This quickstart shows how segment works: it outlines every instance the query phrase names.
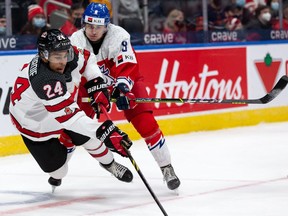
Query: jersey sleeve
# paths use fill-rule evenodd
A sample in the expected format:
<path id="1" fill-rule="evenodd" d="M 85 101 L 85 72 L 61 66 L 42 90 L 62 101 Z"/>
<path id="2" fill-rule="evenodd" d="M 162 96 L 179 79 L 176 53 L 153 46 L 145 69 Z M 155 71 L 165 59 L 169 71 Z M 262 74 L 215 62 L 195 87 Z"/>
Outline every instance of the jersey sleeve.
<path id="1" fill-rule="evenodd" d="M 139 75 L 139 68 L 137 59 L 136 54 L 131 44 L 129 35 L 123 33 L 113 42 L 114 46 L 113 50 L 111 54 L 113 59 L 114 64 L 113 68 L 114 74 L 115 79 L 116 77 L 116 85 L 119 83 L 124 83 L 129 87 L 130 91 L 133 87 L 134 81 Z M 115 43 L 117 43 L 117 47 L 116 45 Z"/>
<path id="2" fill-rule="evenodd" d="M 88 81 L 96 78 L 99 77 L 103 78 L 103 76 L 98 66 L 97 61 L 95 54 L 92 53 L 85 49 L 79 49 L 78 47 L 79 55 L 79 65 L 81 65 L 80 74 Z"/>

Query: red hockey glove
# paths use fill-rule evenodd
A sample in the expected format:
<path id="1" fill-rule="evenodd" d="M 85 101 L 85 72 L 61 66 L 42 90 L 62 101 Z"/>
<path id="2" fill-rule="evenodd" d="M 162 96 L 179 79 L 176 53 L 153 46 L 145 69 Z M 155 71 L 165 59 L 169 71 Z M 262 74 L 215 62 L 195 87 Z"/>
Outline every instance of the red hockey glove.
<path id="1" fill-rule="evenodd" d="M 114 89 L 112 93 L 112 98 L 116 98 L 116 104 L 118 109 L 121 110 L 133 109 L 137 104 L 136 105 L 135 98 L 136 98 L 134 94 L 129 90 L 128 86 L 124 83 L 119 83 Z"/>
<path id="2" fill-rule="evenodd" d="M 96 137 L 102 142 L 104 142 L 108 149 L 119 154 L 124 157 L 127 157 L 127 154 L 124 149 L 123 146 L 128 149 L 131 147 L 132 143 L 127 134 L 122 131 L 116 126 L 114 124 L 111 120 L 107 120 L 97 129 L 96 133 Z"/>
<path id="3" fill-rule="evenodd" d="M 94 79 L 89 81 L 85 84 L 85 89 L 86 87 L 89 97 L 91 106 L 92 106 L 97 115 L 97 118 L 101 117 L 100 116 L 101 110 L 99 106 L 99 104 L 102 104 L 108 112 L 110 109 L 110 100 L 109 93 L 104 83 L 104 80 L 100 77 Z"/>

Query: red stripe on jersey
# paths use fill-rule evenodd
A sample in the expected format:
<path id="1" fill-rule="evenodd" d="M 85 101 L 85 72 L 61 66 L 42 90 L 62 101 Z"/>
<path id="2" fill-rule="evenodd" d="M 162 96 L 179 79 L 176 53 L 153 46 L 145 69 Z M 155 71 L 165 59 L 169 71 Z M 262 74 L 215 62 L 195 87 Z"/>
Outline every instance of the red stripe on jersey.
<path id="1" fill-rule="evenodd" d="M 22 127 L 20 124 L 10 112 L 10 114 L 11 120 L 14 125 L 15 125 L 19 132 L 22 132 L 20 133 L 25 134 L 31 137 L 40 138 L 46 137 L 52 135 L 58 135 L 62 133 L 63 129 L 47 132 L 41 133 L 32 131 Z"/>
<path id="2" fill-rule="evenodd" d="M 89 51 L 84 49 L 83 51 L 84 61 L 83 67 L 81 68 L 80 73 L 81 74 L 84 72 L 87 65 L 87 62 L 90 56 L 90 52 Z"/>
<path id="3" fill-rule="evenodd" d="M 108 148 L 105 148 L 105 149 L 102 153 L 98 154 L 93 154 L 89 153 L 92 157 L 96 158 L 105 156 L 108 152 Z"/>
<path id="4" fill-rule="evenodd" d="M 74 97 L 73 95 L 69 95 L 71 96 L 67 99 L 59 103 L 54 105 L 46 106 L 44 107 L 48 110 L 47 111 L 51 112 L 55 112 L 59 111 L 72 104 L 73 102 L 74 104 Z"/>
<path id="5" fill-rule="evenodd" d="M 69 120 L 71 118 L 76 114 L 81 111 L 81 110 L 77 108 L 74 112 L 66 115 L 55 118 L 59 123 L 62 123 Z"/>
<path id="6" fill-rule="evenodd" d="M 21 70 L 21 71 L 26 68 L 29 64 L 30 63 L 25 63 L 27 64 L 24 64 Z"/>

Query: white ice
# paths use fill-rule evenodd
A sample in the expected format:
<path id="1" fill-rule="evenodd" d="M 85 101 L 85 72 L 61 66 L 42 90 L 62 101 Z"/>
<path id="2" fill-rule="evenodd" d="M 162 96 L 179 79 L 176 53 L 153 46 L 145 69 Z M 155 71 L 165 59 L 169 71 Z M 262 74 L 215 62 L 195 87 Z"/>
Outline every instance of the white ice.
<path id="1" fill-rule="evenodd" d="M 168 190 L 163 182 L 160 170 L 142 140 L 135 142 L 131 149 L 132 155 L 168 216 L 284 216 L 288 215 L 288 122 L 283 123 L 263 124 L 252 127 L 246 127 L 206 132 L 199 132 L 166 137 L 172 156 L 173 165 L 181 181 L 179 195 L 172 191 Z M 124 183 L 119 181 L 98 165 L 96 161 L 85 152 L 82 148 L 78 148 L 70 162 L 68 175 L 64 178 L 61 186 L 56 189 L 55 193 L 51 195 L 51 187 L 47 184 L 48 175 L 42 172 L 30 154 L 6 157 L 0 158 L 0 215 L 55 216 L 111 216 L 143 216 L 157 216 L 164 215 L 154 200 L 129 160 L 116 155 L 116 160 L 129 167 L 134 175 L 133 183 Z"/>

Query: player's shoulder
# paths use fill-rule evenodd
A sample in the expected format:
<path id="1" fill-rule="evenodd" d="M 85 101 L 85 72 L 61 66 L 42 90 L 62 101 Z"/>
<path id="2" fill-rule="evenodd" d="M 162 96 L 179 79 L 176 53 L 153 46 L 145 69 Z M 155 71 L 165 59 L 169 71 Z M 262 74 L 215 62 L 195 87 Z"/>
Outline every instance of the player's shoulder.
<path id="1" fill-rule="evenodd" d="M 67 88 L 64 74 L 60 74 L 56 72 L 51 71 L 44 63 L 42 63 L 38 55 L 34 57 L 30 63 L 28 70 L 28 75 L 30 83 L 32 88 L 39 98 L 47 100 L 50 100 L 65 94 L 67 92 Z"/>
<path id="2" fill-rule="evenodd" d="M 120 26 L 115 25 L 113 24 L 109 24 L 107 28 L 108 28 L 107 37 L 107 39 L 112 40 L 110 41 L 114 42 L 112 41 L 117 42 L 117 41 L 122 42 L 124 40 L 130 40 L 130 35 L 125 29 Z"/>
<path id="3" fill-rule="evenodd" d="M 69 39 L 70 39 L 72 45 L 79 47 L 79 46 L 82 47 L 82 44 L 85 40 L 84 29 L 80 29 L 78 30 L 71 35 Z"/>

